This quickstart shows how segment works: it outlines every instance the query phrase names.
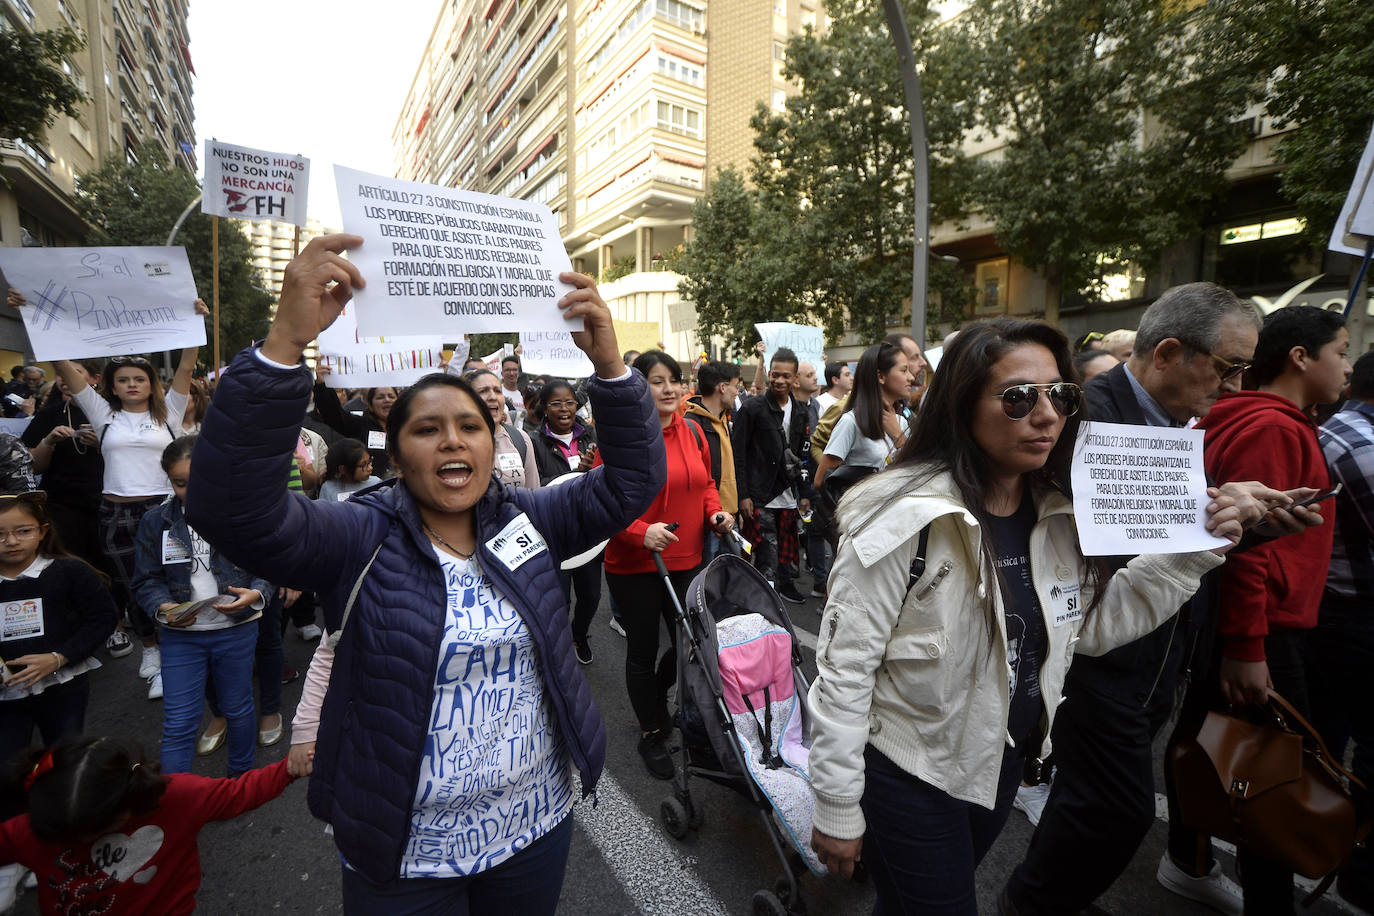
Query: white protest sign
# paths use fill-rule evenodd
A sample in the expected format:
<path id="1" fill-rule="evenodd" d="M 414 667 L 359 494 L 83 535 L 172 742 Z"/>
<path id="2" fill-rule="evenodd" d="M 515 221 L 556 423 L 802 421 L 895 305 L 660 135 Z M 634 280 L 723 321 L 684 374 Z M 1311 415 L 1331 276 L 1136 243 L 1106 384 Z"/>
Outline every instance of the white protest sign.
<path id="1" fill-rule="evenodd" d="M 176 247 L 67 248 L 0 248 L 0 266 L 10 286 L 19 290 L 29 303 L 20 311 L 37 361 L 112 356 L 204 345 L 206 339 L 204 322 L 193 310 L 197 292 L 184 248 Z"/>
<path id="2" fill-rule="evenodd" d="M 332 370 L 325 378 L 326 386 L 333 388 L 345 388 L 411 385 L 425 375 L 442 371 L 442 341 L 436 336 L 416 336 L 369 338 L 358 335 L 355 308 L 350 304 L 330 327 L 320 333 L 317 343 L 319 360 Z"/>
<path id="3" fill-rule="evenodd" d="M 368 284 L 354 293 L 360 330 L 367 335 L 488 333 L 527 330 L 582 330 L 580 323 L 567 321 L 555 304 L 572 287 L 557 279 L 560 272 L 572 270 L 553 213 L 542 204 L 384 177 L 336 166 L 336 178 L 343 224 L 347 231 L 363 236 L 364 244 L 348 254 Z"/>
<path id="4" fill-rule="evenodd" d="M 495 372 L 499 374 L 501 366 L 501 360 L 508 354 L 506 353 L 507 347 L 503 347 L 487 356 L 481 358 L 488 370 Z"/>
<path id="5" fill-rule="evenodd" d="M 822 329 L 810 326 L 781 322 L 755 323 L 766 349 L 764 361 L 765 370 L 770 365 L 774 351 L 782 346 L 792 349 L 797 355 L 800 362 L 810 363 L 819 373 L 824 369 L 824 335 Z"/>
<path id="6" fill-rule="evenodd" d="M 205 143 L 202 212 L 213 215 L 247 220 L 274 219 L 302 226 L 306 226 L 309 176 L 309 160 L 301 156 L 240 147 L 208 139 Z"/>
<path id="7" fill-rule="evenodd" d="M 463 339 L 455 344 L 449 359 L 448 365 L 446 370 L 447 374 L 455 376 L 462 376 L 464 372 L 464 366 L 469 358 L 471 346 L 469 341 Z"/>
<path id="8" fill-rule="evenodd" d="M 1206 532 L 1207 483 L 1203 465 L 1203 431 L 1093 422 L 1081 426 L 1071 468 L 1075 519 L 1084 556 L 1100 556 L 1191 552 L 1224 546 L 1227 542 Z"/>
<path id="9" fill-rule="evenodd" d="M 1329 250 L 1362 257 L 1374 236 L 1374 127 L 1363 152 L 1356 174 L 1335 226 L 1329 246 Z"/>
<path id="10" fill-rule="evenodd" d="M 542 374 L 572 379 L 583 378 L 593 374 L 594 367 L 584 352 L 577 347 L 568 331 L 522 331 L 520 335 L 522 371 L 534 375 Z"/>
<path id="11" fill-rule="evenodd" d="M 698 325 L 698 317 L 694 303 L 690 301 L 680 301 L 668 305 L 668 311 L 670 328 L 673 333 L 680 333 L 695 330 Z"/>

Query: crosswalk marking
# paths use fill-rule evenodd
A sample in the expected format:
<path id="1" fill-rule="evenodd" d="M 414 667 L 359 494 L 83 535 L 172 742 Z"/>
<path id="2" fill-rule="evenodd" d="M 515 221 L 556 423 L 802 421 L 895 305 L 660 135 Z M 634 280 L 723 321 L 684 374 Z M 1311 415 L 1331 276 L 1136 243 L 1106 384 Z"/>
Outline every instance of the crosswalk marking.
<path id="1" fill-rule="evenodd" d="M 727 916 L 726 908 L 710 889 L 701 881 L 692 861 L 683 856 L 667 841 L 660 825 L 646 816 L 609 773 L 603 773 L 597 788 L 597 806 L 585 801 L 575 807 L 576 822 L 600 852 L 608 867 L 615 873 L 627 895 L 635 902 L 638 912 L 654 916 Z"/>

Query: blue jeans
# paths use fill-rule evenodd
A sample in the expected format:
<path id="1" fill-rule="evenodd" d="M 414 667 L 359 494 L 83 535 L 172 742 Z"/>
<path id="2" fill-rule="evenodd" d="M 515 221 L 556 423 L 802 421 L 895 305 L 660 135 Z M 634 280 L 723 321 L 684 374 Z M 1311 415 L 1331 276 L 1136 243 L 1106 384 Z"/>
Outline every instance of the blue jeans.
<path id="1" fill-rule="evenodd" d="M 282 637 L 282 617 L 284 609 L 282 590 L 278 588 L 276 597 L 266 605 L 262 615 L 257 622 L 258 632 L 255 654 L 258 682 L 259 716 L 263 717 L 279 713 L 281 708 L 282 686 L 281 682 L 285 664 Z M 225 717 L 213 682 L 207 691 L 207 699 L 212 715 L 217 718 Z"/>
<path id="2" fill-rule="evenodd" d="M 564 878 L 573 828 L 573 818 L 570 813 L 559 825 L 522 851 L 493 868 L 466 877 L 395 879 L 385 884 L 375 884 L 345 865 L 342 869 L 342 893 L 344 912 L 348 916 L 466 916 L 470 914 L 518 914 L 522 916 L 551 916 L 555 913 Z"/>
<path id="3" fill-rule="evenodd" d="M 164 720 L 160 762 L 164 773 L 189 772 L 194 758 L 196 741 L 204 707 L 207 676 L 212 677 L 228 726 L 228 776 L 236 776 L 253 768 L 256 742 L 256 725 L 252 692 L 252 672 L 259 620 L 221 630 L 185 631 L 167 627 L 162 631 L 162 672 L 164 691 Z"/>
<path id="4" fill-rule="evenodd" d="M 868 826 L 863 845 L 863 860 L 868 864 L 877 896 L 874 916 L 908 913 L 936 916 L 978 916 L 974 871 L 1005 824 L 1022 775 L 1024 757 L 1008 748 L 1004 755 L 994 810 L 962 801 L 908 773 L 870 745 L 865 749 L 865 790 L 860 804 Z"/>

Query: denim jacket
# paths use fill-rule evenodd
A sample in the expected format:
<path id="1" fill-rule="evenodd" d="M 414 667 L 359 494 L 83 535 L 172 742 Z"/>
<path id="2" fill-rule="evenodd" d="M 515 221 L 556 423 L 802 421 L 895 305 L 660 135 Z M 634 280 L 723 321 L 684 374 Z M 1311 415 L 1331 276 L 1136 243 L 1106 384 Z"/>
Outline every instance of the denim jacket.
<path id="1" fill-rule="evenodd" d="M 159 606 L 169 603 L 181 603 L 191 600 L 191 563 L 164 564 L 162 560 L 163 534 L 168 531 L 182 544 L 190 546 L 192 540 L 181 502 L 174 496 L 144 514 L 139 526 L 135 547 L 136 573 L 133 585 L 134 597 L 145 612 L 154 620 Z M 251 575 L 234 564 L 217 549 L 211 547 L 210 565 L 220 593 L 224 595 L 231 586 L 258 590 L 263 597 L 264 604 L 271 602 L 275 590 L 269 582 Z"/>

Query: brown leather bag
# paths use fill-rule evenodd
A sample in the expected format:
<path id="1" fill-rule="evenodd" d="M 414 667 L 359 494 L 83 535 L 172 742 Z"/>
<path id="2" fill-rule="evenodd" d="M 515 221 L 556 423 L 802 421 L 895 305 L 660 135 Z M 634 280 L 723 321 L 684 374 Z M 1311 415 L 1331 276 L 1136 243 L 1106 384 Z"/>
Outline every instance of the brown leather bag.
<path id="1" fill-rule="evenodd" d="M 1266 713 L 1271 721 L 1263 725 L 1218 712 L 1209 712 L 1196 738 L 1171 746 L 1169 759 L 1184 824 L 1199 832 L 1225 840 L 1311 879 L 1329 876 L 1348 861 L 1354 848 L 1370 832 L 1370 820 L 1357 811 L 1351 791 L 1364 791 L 1364 785 L 1334 760 L 1311 725 L 1283 698 L 1271 691 Z"/>

